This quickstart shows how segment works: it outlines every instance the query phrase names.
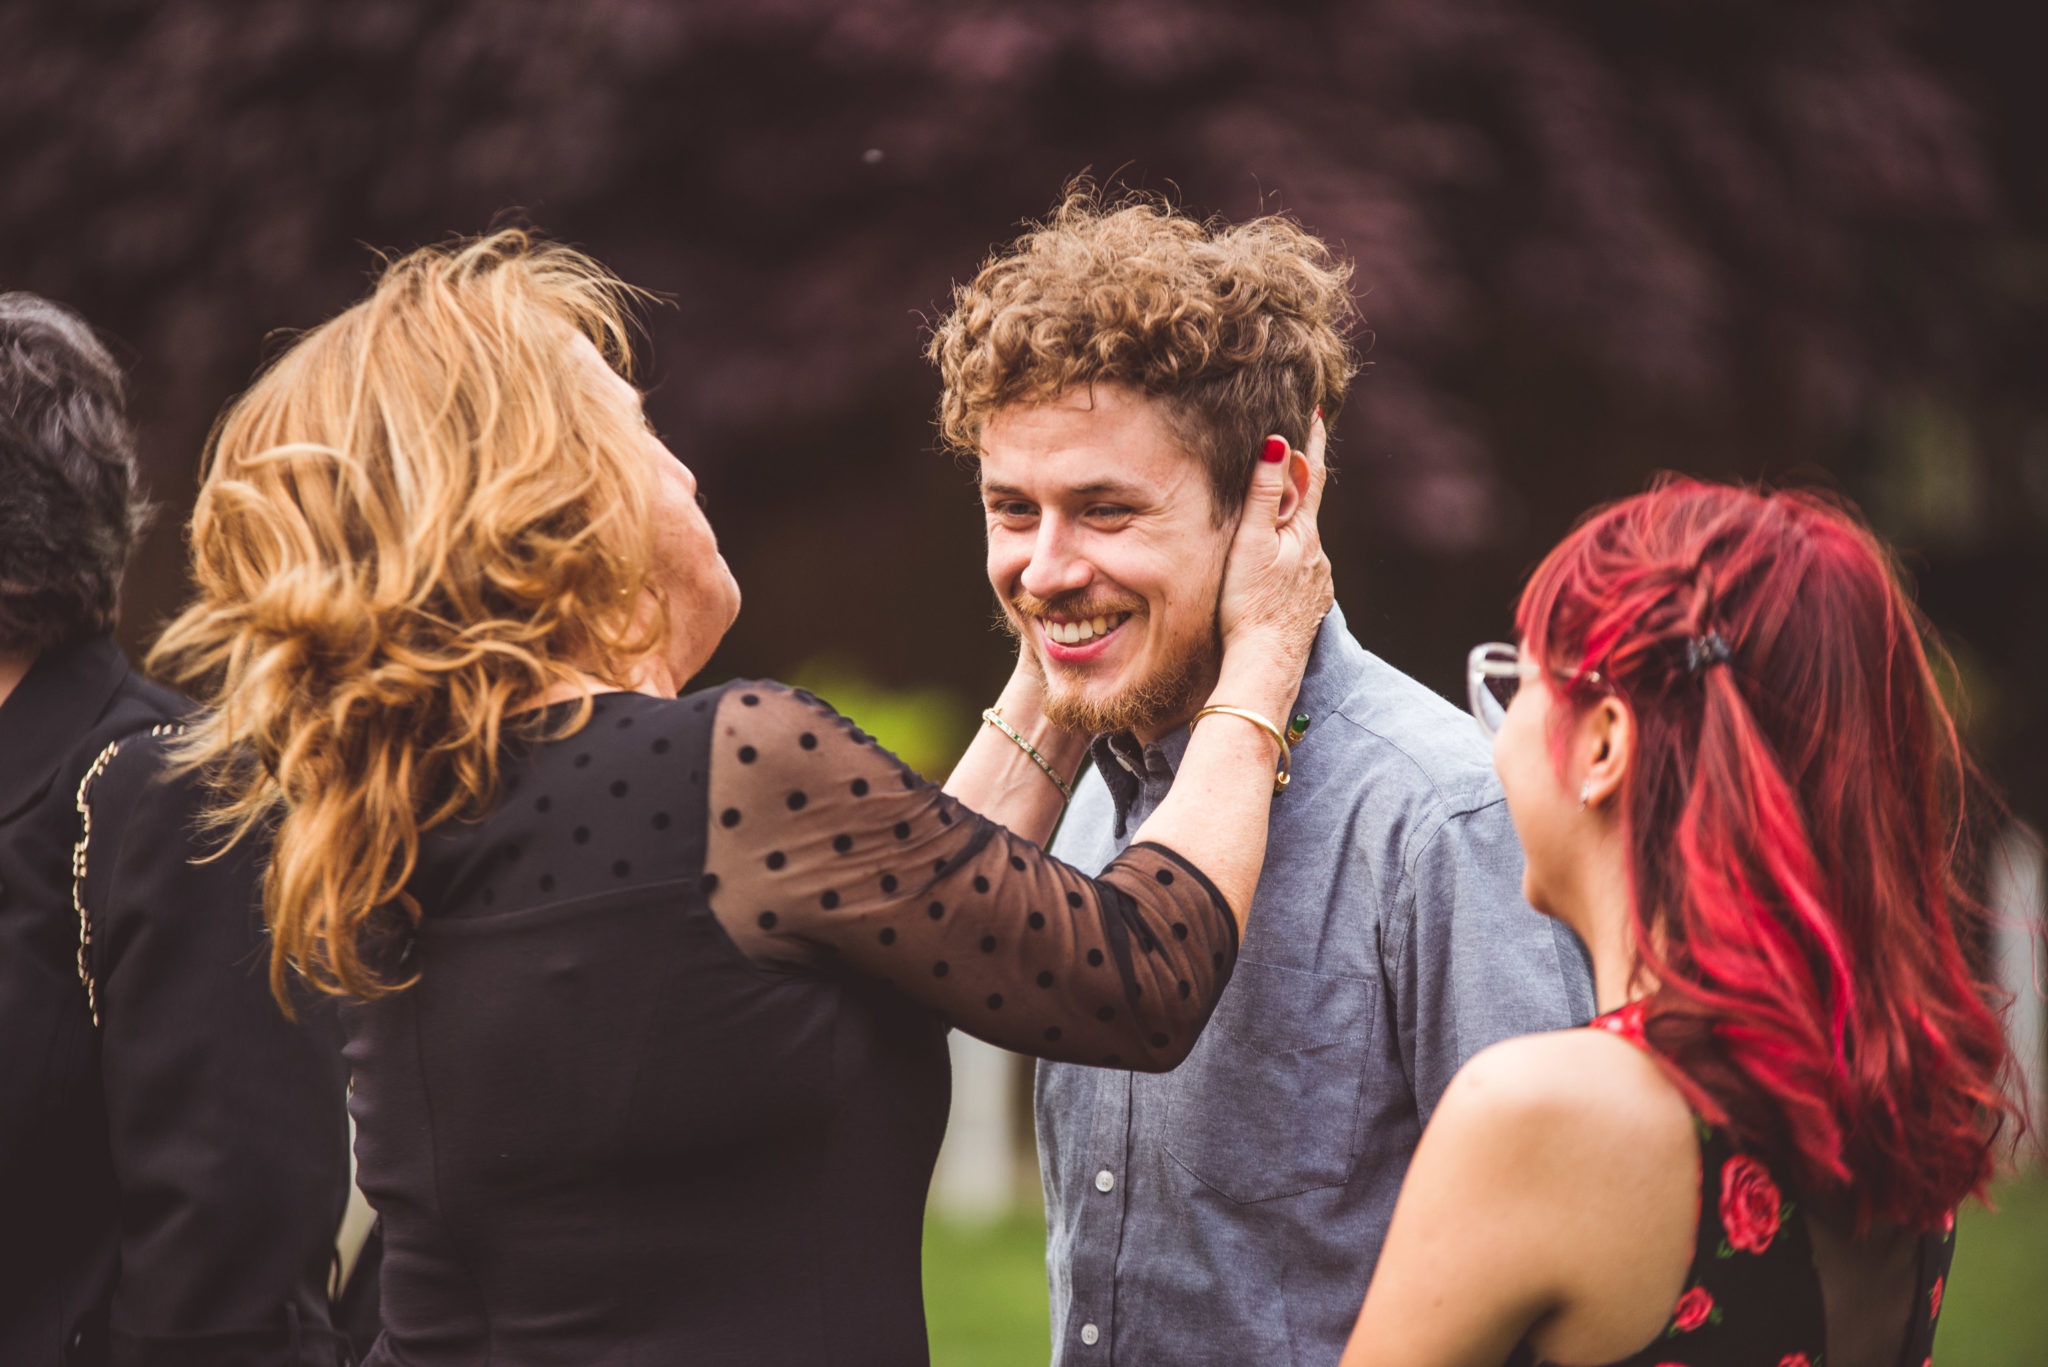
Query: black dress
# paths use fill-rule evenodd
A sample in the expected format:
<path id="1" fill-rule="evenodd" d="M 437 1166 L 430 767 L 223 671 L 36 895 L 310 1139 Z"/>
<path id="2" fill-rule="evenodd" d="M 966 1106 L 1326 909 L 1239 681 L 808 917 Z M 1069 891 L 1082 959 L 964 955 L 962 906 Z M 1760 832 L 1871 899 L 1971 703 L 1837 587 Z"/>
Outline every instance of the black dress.
<path id="1" fill-rule="evenodd" d="M 1694 1116 L 1701 1157 L 1701 1186 L 1694 1258 L 1667 1326 L 1649 1345 L 1607 1367 L 1923 1367 L 1930 1361 L 1941 1303 L 1954 1248 L 1953 1214 L 1940 1229 L 1851 1240 L 1829 1233 L 1830 1221 L 1817 1221 L 1768 1161 L 1736 1148 L 1727 1132 Z M 1595 1019 L 1588 1028 L 1607 1030 L 1647 1050 L 1639 1001 Z M 1523 1346 L 1508 1367 L 1551 1367 Z"/>
<path id="2" fill-rule="evenodd" d="M 256 897 L 260 859 L 248 841 L 217 861 L 193 862 L 210 847 L 191 828 L 204 799 L 192 777 L 165 782 L 164 742 L 148 732 L 188 712 L 188 701 L 133 674 L 114 642 L 100 636 L 45 653 L 0 707 L 0 1037 L 7 1045 L 0 1077 L 0 1363 L 27 1367 L 191 1364 L 195 1367 L 333 1367 L 347 1352 L 329 1326 L 328 1273 L 348 1185 L 345 1080 L 333 1010 L 309 1002 L 296 1025 L 280 1013 L 267 984 L 268 949 Z M 92 836 L 82 894 L 93 930 L 86 962 L 97 992 L 97 1024 L 80 976 L 80 919 L 73 905 L 73 852 L 80 835 L 79 783 L 111 741 L 121 747 L 91 784 Z"/>
<path id="3" fill-rule="evenodd" d="M 361 1184 L 385 1220 L 384 1337 L 370 1361 L 391 1364 L 912 1364 L 927 1361 L 919 1262 L 923 1202 L 948 1110 L 948 1023 L 1003 1046 L 1067 1060 L 1161 1070 L 1184 1058 L 1228 977 L 1236 924 L 1208 879 L 1173 851 L 1141 844 L 1092 880 L 945 797 L 808 694 L 744 682 L 679 700 L 605 694 L 584 729 L 564 739 L 506 744 L 503 800 L 489 816 L 431 832 L 409 888 L 425 913 L 389 966 L 418 980 L 393 996 L 346 1007 Z"/>

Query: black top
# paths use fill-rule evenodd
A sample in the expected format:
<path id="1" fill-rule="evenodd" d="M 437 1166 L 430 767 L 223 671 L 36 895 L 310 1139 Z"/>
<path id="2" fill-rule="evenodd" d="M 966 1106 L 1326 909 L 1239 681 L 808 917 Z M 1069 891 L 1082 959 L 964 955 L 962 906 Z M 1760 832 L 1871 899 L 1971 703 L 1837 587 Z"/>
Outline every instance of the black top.
<path id="1" fill-rule="evenodd" d="M 1170 850 L 1144 845 L 1092 880 L 945 797 L 808 694 L 744 682 L 679 700 L 604 694 L 585 728 L 566 739 L 507 743 L 502 803 L 478 823 L 450 823 L 428 835 L 410 888 L 425 915 L 393 965 L 419 978 L 403 992 L 343 1009 L 354 1072 L 360 1182 L 385 1219 L 384 1336 L 370 1361 L 394 1364 L 909 1364 L 927 1361 L 919 1269 L 922 1205 L 949 1106 L 948 1022 L 1002 1046 L 1072 1060 L 1165 1070 L 1185 1055 L 1229 975 L 1236 925 L 1208 879 Z"/>
<path id="2" fill-rule="evenodd" d="M 1921 1367 L 1930 1360 L 1943 1291 L 1954 1249 L 1954 1220 L 1926 1233 L 1881 1233 L 1853 1241 L 1830 1229 L 1839 1222 L 1817 1217 L 1764 1158 L 1737 1149 L 1727 1132 L 1694 1116 L 1702 1160 L 1695 1257 L 1667 1327 L 1651 1343 L 1609 1367 Z M 1588 1028 L 1604 1029 L 1645 1048 L 1642 1005 L 1634 1003 L 1594 1020 Z M 1533 1358 L 1524 1348 L 1510 1364 L 1528 1364 Z"/>
<path id="3" fill-rule="evenodd" d="M 0 1361 L 9 1364 L 334 1364 L 340 1354 L 327 1327 L 326 1282 L 348 1182 L 344 1079 L 332 1011 L 310 1010 L 301 1026 L 286 1021 L 269 994 L 254 853 L 245 847 L 207 864 L 189 823 L 201 800 L 193 779 L 162 783 L 163 745 L 148 729 L 185 714 L 187 701 L 134 675 L 113 642 L 100 637 L 43 655 L 0 708 L 0 1034 L 8 1054 L 0 1073 Z M 80 834 L 79 781 L 110 741 L 122 746 L 91 787 L 92 829 L 84 894 L 93 929 L 90 961 L 102 1024 L 95 1028 L 79 973 L 80 923 L 73 906 L 73 851 Z"/>

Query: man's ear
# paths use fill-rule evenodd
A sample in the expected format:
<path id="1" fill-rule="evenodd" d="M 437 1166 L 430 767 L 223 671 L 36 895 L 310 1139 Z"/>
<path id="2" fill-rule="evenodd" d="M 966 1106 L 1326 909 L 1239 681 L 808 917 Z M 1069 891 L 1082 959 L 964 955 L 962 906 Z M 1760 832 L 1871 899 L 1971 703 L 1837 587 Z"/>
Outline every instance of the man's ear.
<path id="1" fill-rule="evenodd" d="M 1287 459 L 1286 482 L 1283 487 L 1276 525 L 1285 526 L 1290 522 L 1296 511 L 1300 508 L 1309 488 L 1312 473 L 1308 457 L 1302 452 L 1291 447 Z"/>

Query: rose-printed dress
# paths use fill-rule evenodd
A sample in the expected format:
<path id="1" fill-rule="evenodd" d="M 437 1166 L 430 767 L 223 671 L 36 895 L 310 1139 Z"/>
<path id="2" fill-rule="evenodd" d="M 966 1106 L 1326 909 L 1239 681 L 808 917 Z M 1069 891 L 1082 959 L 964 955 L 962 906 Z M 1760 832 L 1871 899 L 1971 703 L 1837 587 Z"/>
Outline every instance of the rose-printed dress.
<path id="1" fill-rule="evenodd" d="M 1695 1118 L 1701 1149 L 1701 1186 L 1696 1254 L 1666 1329 L 1646 1347 L 1609 1367 L 1829 1367 L 1825 1302 L 1809 1229 L 1794 1194 L 1760 1158 L 1738 1151 L 1725 1133 Z M 1927 1367 L 1954 1245 L 1953 1218 L 1942 1228 L 1917 1238 L 1915 1300 L 1895 1367 Z M 1590 1023 L 1644 1046 L 1641 1006 L 1634 1003 Z M 1510 1359 L 1509 1367 L 1547 1367 L 1524 1346 Z"/>

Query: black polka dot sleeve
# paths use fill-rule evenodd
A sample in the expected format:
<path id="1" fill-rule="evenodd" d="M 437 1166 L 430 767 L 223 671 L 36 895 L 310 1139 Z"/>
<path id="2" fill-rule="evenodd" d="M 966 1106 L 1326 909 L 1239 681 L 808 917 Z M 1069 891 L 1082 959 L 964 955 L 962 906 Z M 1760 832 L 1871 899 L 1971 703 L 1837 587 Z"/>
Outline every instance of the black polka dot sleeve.
<path id="1" fill-rule="evenodd" d="M 1152 1071 L 1168 1070 L 1184 1059 L 1227 981 L 1236 953 L 1236 925 L 1224 900 L 1200 870 L 1169 848 L 1136 844 L 1093 879 L 949 798 L 812 695 L 770 684 L 734 684 L 721 695 L 710 741 L 706 881 L 711 908 L 744 952 L 760 961 L 847 968 L 879 979 L 944 1013 L 956 1027 L 999 1046 L 1047 1058 Z"/>

